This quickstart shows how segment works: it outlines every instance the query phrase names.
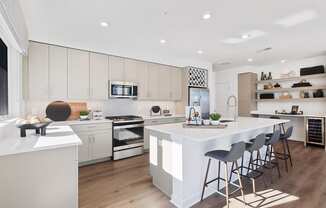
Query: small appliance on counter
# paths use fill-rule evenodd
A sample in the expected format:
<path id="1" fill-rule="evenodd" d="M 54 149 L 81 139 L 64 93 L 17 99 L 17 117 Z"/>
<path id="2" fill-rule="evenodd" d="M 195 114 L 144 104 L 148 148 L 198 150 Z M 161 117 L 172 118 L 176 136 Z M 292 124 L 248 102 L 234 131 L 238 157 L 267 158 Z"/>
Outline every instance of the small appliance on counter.
<path id="1" fill-rule="evenodd" d="M 150 110 L 150 116 L 161 116 L 162 115 L 162 111 L 160 107 L 161 106 L 152 106 Z"/>
<path id="2" fill-rule="evenodd" d="M 102 120 L 103 118 L 103 112 L 100 110 L 96 110 L 92 112 L 92 119 L 97 120 Z"/>

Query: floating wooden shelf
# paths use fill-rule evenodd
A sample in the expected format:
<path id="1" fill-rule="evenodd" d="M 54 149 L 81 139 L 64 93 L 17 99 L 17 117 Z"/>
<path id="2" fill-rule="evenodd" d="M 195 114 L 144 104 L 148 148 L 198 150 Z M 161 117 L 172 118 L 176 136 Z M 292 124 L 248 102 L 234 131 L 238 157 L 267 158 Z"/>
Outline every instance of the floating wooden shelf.
<path id="1" fill-rule="evenodd" d="M 326 101 L 326 97 L 321 97 L 323 98 L 300 98 L 284 99 L 256 99 L 257 102 L 291 102 L 300 101 L 300 102 L 302 101 L 315 102 L 313 101 L 317 102 Z"/>
<path id="2" fill-rule="evenodd" d="M 290 81 L 306 79 L 311 79 L 326 78 L 326 73 L 322 73 L 324 74 L 318 74 L 310 75 L 295 77 L 283 78 L 268 80 L 257 81 L 257 84 L 261 84 L 272 83 L 281 82 Z"/>
<path id="3" fill-rule="evenodd" d="M 288 88 L 277 88 L 262 90 L 258 90 L 255 92 L 260 93 L 275 93 L 279 92 L 296 91 L 303 91 L 301 90 L 305 91 L 312 90 L 322 89 L 326 89 L 326 86 L 313 86 L 309 87 L 304 87 Z"/>

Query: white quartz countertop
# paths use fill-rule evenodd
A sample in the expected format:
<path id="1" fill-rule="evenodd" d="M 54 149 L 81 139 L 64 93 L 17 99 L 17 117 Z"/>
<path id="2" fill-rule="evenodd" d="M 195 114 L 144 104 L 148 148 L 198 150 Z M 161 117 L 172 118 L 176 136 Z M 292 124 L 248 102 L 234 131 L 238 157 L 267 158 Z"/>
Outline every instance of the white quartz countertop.
<path id="1" fill-rule="evenodd" d="M 59 124 L 53 123 L 47 127 L 47 132 L 46 136 L 36 135 L 34 130 L 27 130 L 27 136 L 23 138 L 20 137 L 20 130 L 15 125 L 15 119 L 0 123 L 0 156 L 3 156 L 37 151 L 54 149 L 68 147 L 82 144 L 80 139 L 74 132 L 69 125 Z"/>
<path id="2" fill-rule="evenodd" d="M 106 123 L 112 123 L 112 120 L 107 119 L 103 119 L 97 120 L 92 119 L 90 120 L 74 120 L 64 121 L 54 122 L 55 125 L 74 125 L 89 124 Z"/>
<path id="3" fill-rule="evenodd" d="M 142 116 L 144 120 L 160 119 L 176 118 L 182 118 L 184 117 L 185 119 L 185 115 L 183 114 L 172 114 L 174 115 L 166 116 L 162 115 L 158 116 L 147 116 L 149 115 L 145 116 Z"/>
<path id="4" fill-rule="evenodd" d="M 253 115 L 262 115 L 271 116 L 288 117 L 326 117 L 326 113 L 322 113 L 310 114 L 297 115 L 293 114 L 277 114 L 270 112 L 266 112 L 254 111 L 249 112 Z"/>
<path id="5" fill-rule="evenodd" d="M 190 139 L 197 142 L 206 142 L 206 141 L 222 137 L 226 137 L 232 135 L 240 134 L 249 132 L 255 130 L 271 127 L 281 123 L 286 123 L 290 120 L 276 119 L 257 118 L 247 117 L 239 117 L 236 122 L 231 122 L 227 123 L 228 126 L 224 129 L 209 129 L 187 128 L 183 128 L 182 123 L 171 124 L 167 124 L 152 126 L 145 127 L 146 129 L 151 130 L 157 131 L 168 134 L 173 135 L 177 137 L 183 138 Z"/>

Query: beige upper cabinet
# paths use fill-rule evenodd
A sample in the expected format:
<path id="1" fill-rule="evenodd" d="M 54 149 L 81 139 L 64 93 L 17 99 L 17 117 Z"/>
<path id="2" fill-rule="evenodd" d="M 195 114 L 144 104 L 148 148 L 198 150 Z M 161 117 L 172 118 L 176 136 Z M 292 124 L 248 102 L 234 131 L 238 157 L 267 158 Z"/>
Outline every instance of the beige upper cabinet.
<path id="1" fill-rule="evenodd" d="M 28 77 L 29 89 L 28 91 L 29 95 L 29 99 L 38 100 L 44 100 L 49 98 L 49 93 L 48 89 L 49 83 L 48 79 L 49 73 L 49 53 L 48 49 L 49 49 L 48 45 L 39 43 L 31 42 L 29 47 L 28 70 L 29 72 Z"/>
<path id="2" fill-rule="evenodd" d="M 159 84 L 160 76 L 160 67 L 162 67 L 158 64 L 150 63 L 148 65 L 148 93 L 147 98 L 152 100 L 156 100 L 160 99 L 160 94 L 159 96 L 160 91 L 159 88 L 160 88 Z"/>
<path id="3" fill-rule="evenodd" d="M 139 62 L 137 69 L 137 74 L 138 92 L 138 99 L 142 100 L 143 99 L 147 99 L 148 97 L 148 89 L 149 91 L 148 84 L 148 64 L 145 62 Z"/>
<path id="4" fill-rule="evenodd" d="M 52 99 L 66 99 L 67 97 L 67 75 L 68 71 L 67 70 L 67 48 L 49 45 L 49 98 Z"/>
<path id="5" fill-rule="evenodd" d="M 78 50 L 72 49 L 68 49 L 68 98 L 73 99 L 88 99 L 89 97 L 89 52 Z"/>
<path id="6" fill-rule="evenodd" d="M 124 66 L 125 79 L 123 80 L 130 82 L 138 82 L 138 75 L 137 77 L 138 71 L 142 66 L 142 62 L 135 60 L 129 59 L 125 59 L 125 68 Z"/>
<path id="7" fill-rule="evenodd" d="M 108 86 L 109 74 L 108 76 L 109 70 L 109 57 L 106 55 L 102 54 L 90 53 L 90 97 L 91 99 L 104 100 L 108 98 Z"/>
<path id="8" fill-rule="evenodd" d="M 181 100 L 182 98 L 182 70 L 176 67 L 171 67 L 170 74 L 171 79 L 170 77 L 171 84 L 170 82 L 171 90 L 171 99 L 175 101 Z"/>
<path id="9" fill-rule="evenodd" d="M 170 74 L 170 70 L 168 66 L 162 65 L 161 65 L 159 69 L 159 99 L 162 100 L 170 100 L 171 98 L 171 93 L 170 78 L 171 80 Z"/>
<path id="10" fill-rule="evenodd" d="M 113 56 L 109 56 L 109 77 L 111 81 L 124 81 L 125 79 L 125 59 L 120 57 Z"/>

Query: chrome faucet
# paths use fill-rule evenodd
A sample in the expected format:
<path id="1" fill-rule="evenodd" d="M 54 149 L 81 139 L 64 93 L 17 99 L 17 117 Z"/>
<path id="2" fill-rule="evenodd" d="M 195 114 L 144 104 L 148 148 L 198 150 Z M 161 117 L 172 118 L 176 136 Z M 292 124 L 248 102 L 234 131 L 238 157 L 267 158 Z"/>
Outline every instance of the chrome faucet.
<path id="1" fill-rule="evenodd" d="M 234 95 L 232 95 L 228 97 L 227 104 L 228 108 L 229 108 L 233 107 L 234 109 L 234 121 L 238 120 L 237 119 L 237 115 L 238 117 L 237 112 L 237 97 Z"/>

